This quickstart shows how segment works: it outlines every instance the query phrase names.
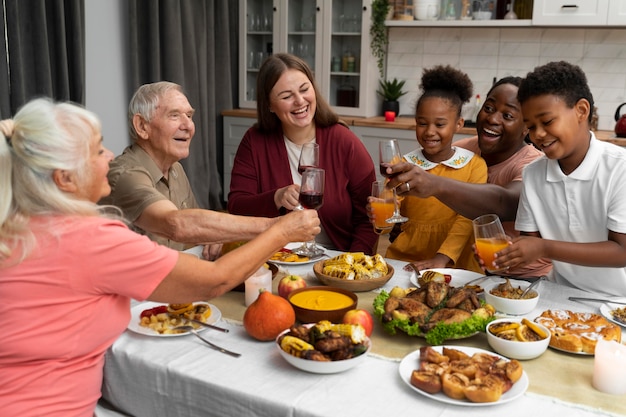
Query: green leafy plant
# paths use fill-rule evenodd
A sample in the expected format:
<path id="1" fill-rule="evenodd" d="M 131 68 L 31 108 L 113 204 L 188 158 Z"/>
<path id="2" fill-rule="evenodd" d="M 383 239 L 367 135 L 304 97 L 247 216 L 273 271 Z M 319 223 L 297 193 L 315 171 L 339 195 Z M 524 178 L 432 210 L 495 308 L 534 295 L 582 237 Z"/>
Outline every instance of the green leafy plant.
<path id="1" fill-rule="evenodd" d="M 388 34 L 387 29 L 384 23 L 391 7 L 389 0 L 373 0 L 371 4 L 371 19 L 370 34 L 371 38 L 370 45 L 373 55 L 377 60 L 377 64 L 381 78 L 384 78 L 384 70 L 385 58 L 388 41 Z"/>
<path id="2" fill-rule="evenodd" d="M 380 88 L 376 92 L 386 101 L 399 101 L 397 100 L 408 92 L 402 90 L 405 84 L 404 80 L 399 81 L 395 78 L 392 80 L 379 80 L 379 84 Z"/>

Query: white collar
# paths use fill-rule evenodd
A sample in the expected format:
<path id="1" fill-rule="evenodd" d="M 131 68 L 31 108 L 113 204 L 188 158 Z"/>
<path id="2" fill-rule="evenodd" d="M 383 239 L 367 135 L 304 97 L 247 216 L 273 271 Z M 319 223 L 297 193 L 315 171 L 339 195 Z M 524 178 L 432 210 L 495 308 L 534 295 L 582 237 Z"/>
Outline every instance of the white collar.
<path id="1" fill-rule="evenodd" d="M 456 169 L 460 169 L 469 163 L 473 157 L 474 153 L 466 149 L 452 146 L 455 152 L 452 157 L 444 161 L 439 162 L 439 163 L 428 160 L 423 154 L 421 149 L 417 149 L 404 155 L 404 157 L 407 161 L 416 165 L 426 170 L 429 170 L 441 164 Z"/>

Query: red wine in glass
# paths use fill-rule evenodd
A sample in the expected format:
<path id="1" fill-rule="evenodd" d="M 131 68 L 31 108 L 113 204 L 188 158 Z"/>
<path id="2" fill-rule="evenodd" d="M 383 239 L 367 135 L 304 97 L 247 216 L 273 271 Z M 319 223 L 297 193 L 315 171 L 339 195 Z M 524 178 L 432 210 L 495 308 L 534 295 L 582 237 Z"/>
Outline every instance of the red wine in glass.
<path id="1" fill-rule="evenodd" d="M 311 165 L 299 165 L 298 167 L 298 171 L 300 175 L 302 175 L 306 169 L 311 168 L 317 168 L 317 166 Z"/>
<path id="2" fill-rule="evenodd" d="M 302 206 L 307 209 L 312 209 L 316 210 L 320 208 L 323 204 L 323 193 L 312 191 L 304 191 L 299 194 L 299 201 Z"/>

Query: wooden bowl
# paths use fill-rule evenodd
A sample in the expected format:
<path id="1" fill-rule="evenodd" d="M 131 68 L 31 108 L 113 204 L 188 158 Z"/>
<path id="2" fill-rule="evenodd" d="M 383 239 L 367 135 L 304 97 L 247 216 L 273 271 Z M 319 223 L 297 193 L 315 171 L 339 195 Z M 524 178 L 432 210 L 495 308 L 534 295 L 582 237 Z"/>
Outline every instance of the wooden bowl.
<path id="1" fill-rule="evenodd" d="M 268 262 L 269 268 L 272 272 L 272 280 L 277 276 L 278 270 L 278 266 Z M 244 283 L 241 283 L 241 284 L 231 290 L 231 291 L 240 292 L 245 292 L 245 287 Z"/>
<path id="2" fill-rule="evenodd" d="M 325 285 L 356 292 L 361 292 L 370 291 L 381 287 L 390 280 L 394 273 L 394 268 L 388 264 L 388 274 L 379 278 L 363 280 L 346 280 L 330 276 L 322 273 L 325 260 L 320 260 L 313 265 L 313 270 L 317 278 Z"/>
<path id="3" fill-rule="evenodd" d="M 288 295 L 288 300 L 294 309 L 297 320 L 303 323 L 316 323 L 323 320 L 327 320 L 333 323 L 341 323 L 342 319 L 346 312 L 356 308 L 358 302 L 358 298 L 356 294 L 348 290 L 324 286 L 312 286 L 310 287 L 300 288 L 293 291 Z M 338 293 L 350 298 L 352 302 L 339 308 L 329 309 L 322 306 L 313 308 L 300 305 L 292 301 L 293 297 L 302 293 L 318 294 L 318 292 L 327 293 Z M 321 298 L 325 297 L 322 294 Z"/>

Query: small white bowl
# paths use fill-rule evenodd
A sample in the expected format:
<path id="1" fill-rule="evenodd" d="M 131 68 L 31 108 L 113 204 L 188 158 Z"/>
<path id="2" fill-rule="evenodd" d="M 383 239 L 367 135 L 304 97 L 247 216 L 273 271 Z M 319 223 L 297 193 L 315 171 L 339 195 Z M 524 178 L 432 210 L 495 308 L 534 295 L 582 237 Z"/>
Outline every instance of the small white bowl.
<path id="1" fill-rule="evenodd" d="M 281 336 L 290 331 L 288 329 L 279 334 L 276 340 L 276 346 L 282 357 L 291 365 L 301 370 L 312 373 L 321 374 L 330 374 L 342 372 L 350 369 L 364 362 L 371 348 L 371 341 L 368 336 L 365 341 L 367 348 L 365 352 L 360 355 L 350 359 L 325 362 L 311 360 L 299 358 L 284 351 L 280 346 L 279 340 Z M 312 326 L 315 324 L 308 324 L 308 326 Z"/>
<path id="2" fill-rule="evenodd" d="M 474 13 L 473 11 L 473 16 L 474 20 L 488 20 L 492 19 L 492 12 L 490 11 L 475 11 Z"/>
<path id="3" fill-rule="evenodd" d="M 534 323 L 543 330 L 548 336 L 542 340 L 530 342 L 506 340 L 495 335 L 490 332 L 490 327 L 497 323 L 508 322 L 521 322 L 521 319 L 515 318 L 505 318 L 496 320 L 488 324 L 486 330 L 488 342 L 492 349 L 498 353 L 511 359 L 526 360 L 538 357 L 546 351 L 551 338 L 549 329 L 539 323 Z"/>
<path id="4" fill-rule="evenodd" d="M 512 299 L 496 296 L 491 294 L 491 290 L 504 282 L 505 281 L 497 280 L 499 281 L 483 284 L 485 301 L 492 306 L 499 312 L 511 315 L 521 315 L 529 313 L 536 307 L 540 296 L 540 293 L 535 286 L 531 291 L 537 292 L 537 296 L 529 299 Z M 511 279 L 510 281 L 513 287 L 524 289 L 530 285 L 530 282 Z"/>

